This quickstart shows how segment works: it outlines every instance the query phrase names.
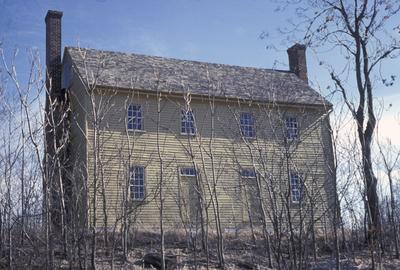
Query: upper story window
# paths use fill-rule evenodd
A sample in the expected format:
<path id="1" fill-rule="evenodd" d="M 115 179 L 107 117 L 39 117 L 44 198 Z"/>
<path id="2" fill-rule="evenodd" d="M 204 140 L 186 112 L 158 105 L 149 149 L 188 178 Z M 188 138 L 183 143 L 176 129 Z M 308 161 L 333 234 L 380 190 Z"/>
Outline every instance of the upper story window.
<path id="1" fill-rule="evenodd" d="M 131 199 L 136 200 L 143 200 L 145 195 L 144 178 L 144 167 L 140 166 L 131 166 L 130 169 L 129 173 L 130 179 L 129 183 L 130 187 L 130 193 Z"/>
<path id="2" fill-rule="evenodd" d="M 291 194 L 292 202 L 297 203 L 298 203 L 301 201 L 303 193 L 302 190 L 302 180 L 298 173 L 290 173 L 290 182 Z"/>
<path id="3" fill-rule="evenodd" d="M 128 108 L 128 118 L 127 120 L 128 130 L 143 130 L 143 115 L 142 106 L 137 104 L 130 104 Z"/>
<path id="4" fill-rule="evenodd" d="M 286 125 L 287 139 L 292 140 L 297 139 L 298 137 L 298 125 L 297 118 L 295 117 L 287 117 L 286 120 Z"/>
<path id="5" fill-rule="evenodd" d="M 254 120 L 253 114 L 248 112 L 242 112 L 240 115 L 240 126 L 242 135 L 246 138 L 253 138 L 255 137 Z"/>
<path id="6" fill-rule="evenodd" d="M 195 168 L 191 167 L 187 167 L 183 168 L 180 168 L 180 175 L 183 176 L 187 176 L 191 177 L 196 176 L 197 173 Z"/>
<path id="7" fill-rule="evenodd" d="M 196 131 L 195 120 L 194 116 L 193 111 L 189 110 L 182 110 L 181 113 L 181 134 L 191 135 L 195 135 Z"/>
<path id="8" fill-rule="evenodd" d="M 253 169 L 252 169 L 245 168 L 240 170 L 240 176 L 243 178 L 256 178 L 256 171 Z"/>

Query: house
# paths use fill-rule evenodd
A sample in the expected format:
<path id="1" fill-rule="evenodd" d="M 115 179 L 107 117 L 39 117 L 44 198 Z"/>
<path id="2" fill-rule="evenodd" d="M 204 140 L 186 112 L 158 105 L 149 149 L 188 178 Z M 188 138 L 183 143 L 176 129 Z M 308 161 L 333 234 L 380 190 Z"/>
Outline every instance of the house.
<path id="1" fill-rule="evenodd" d="M 308 85 L 305 46 L 297 44 L 288 49 L 290 70 L 265 69 L 217 64 L 73 47 L 66 47 L 61 61 L 61 12 L 49 11 L 46 17 L 46 52 L 48 76 L 51 83 L 48 98 L 59 104 L 68 104 L 68 108 L 56 110 L 67 116 L 63 128 L 68 131 L 68 146 L 65 152 L 63 177 L 67 212 L 83 226 L 112 227 L 127 219 L 145 226 L 159 226 L 161 208 L 164 224 L 171 226 L 191 226 L 205 221 L 212 225 L 217 218 L 225 228 L 259 224 L 266 220 L 270 224 L 275 217 L 283 218 L 325 220 L 333 199 L 333 182 L 330 168 L 333 161 L 329 130 L 328 116 L 332 105 Z"/>

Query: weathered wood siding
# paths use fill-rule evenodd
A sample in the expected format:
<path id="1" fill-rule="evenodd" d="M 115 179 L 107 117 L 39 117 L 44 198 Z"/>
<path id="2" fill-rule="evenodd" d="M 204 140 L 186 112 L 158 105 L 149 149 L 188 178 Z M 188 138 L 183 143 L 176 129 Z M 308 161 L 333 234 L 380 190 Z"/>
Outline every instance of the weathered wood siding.
<path id="1" fill-rule="evenodd" d="M 121 217 L 129 165 L 145 166 L 145 184 L 146 198 L 143 204 L 136 213 L 137 223 L 157 227 L 159 223 L 159 206 L 158 185 L 160 177 L 160 161 L 157 147 L 159 143 L 164 169 L 163 175 L 165 196 L 164 215 L 166 224 L 180 226 L 182 222 L 179 205 L 183 181 L 179 174 L 179 167 L 198 167 L 205 199 L 209 208 L 209 220 L 212 225 L 214 217 L 207 180 L 212 186 L 213 178 L 217 184 L 217 197 L 220 208 L 221 218 L 225 227 L 237 226 L 249 221 L 245 201 L 243 182 L 239 175 L 240 167 L 249 168 L 257 168 L 261 175 L 262 195 L 268 217 L 272 217 L 273 210 L 284 211 L 289 188 L 288 169 L 297 171 L 303 176 L 309 197 L 316 198 L 314 202 L 316 209 L 315 217 L 321 217 L 331 199 L 331 186 L 327 171 L 326 141 L 330 137 L 322 134 L 322 127 L 326 117 L 325 111 L 321 108 L 271 105 L 235 100 L 226 100 L 197 97 L 190 97 L 190 105 L 195 115 L 198 134 L 194 136 L 181 135 L 181 110 L 186 106 L 183 96 L 162 95 L 159 103 L 161 110 L 158 135 L 157 131 L 157 109 L 159 99 L 152 93 L 106 89 L 93 96 L 96 101 L 99 142 L 98 146 L 99 158 L 97 165 L 97 207 L 98 227 L 102 227 L 104 218 L 103 203 L 106 202 L 107 226 L 113 226 Z M 80 159 L 87 164 L 88 176 L 87 183 L 89 196 L 88 200 L 89 216 L 93 215 L 92 210 L 94 163 L 93 157 L 94 149 L 93 140 L 95 132 L 93 111 L 86 110 L 86 135 L 78 139 L 84 141 L 82 151 L 87 153 L 87 157 Z M 136 132 L 127 130 L 126 125 L 127 106 L 131 103 L 143 105 L 143 123 L 144 131 Z M 240 112 L 252 112 L 256 120 L 256 139 L 245 141 L 240 137 L 239 126 Z M 297 116 L 300 128 L 300 138 L 296 142 L 284 143 L 284 120 L 286 116 Z M 295 217 L 300 212 L 298 205 L 289 202 L 289 206 Z M 300 211 L 303 215 L 309 211 L 306 202 Z M 85 96 L 86 109 L 90 107 L 90 96 Z M 212 118 L 212 105 L 216 109 Z M 210 127 L 214 118 L 214 130 Z M 139 203 L 132 202 L 133 207 Z M 106 194 L 103 198 L 103 188 Z"/>

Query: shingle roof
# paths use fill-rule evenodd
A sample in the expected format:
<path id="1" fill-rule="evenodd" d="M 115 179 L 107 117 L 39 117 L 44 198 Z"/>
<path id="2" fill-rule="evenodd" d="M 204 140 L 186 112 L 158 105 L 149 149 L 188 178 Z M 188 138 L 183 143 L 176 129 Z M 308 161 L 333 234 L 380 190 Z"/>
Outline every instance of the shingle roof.
<path id="1" fill-rule="evenodd" d="M 172 93 L 181 93 L 189 91 L 193 94 L 206 96 L 213 95 L 218 97 L 243 99 L 250 100 L 293 104 L 330 105 L 321 95 L 310 87 L 293 73 L 286 71 L 235 66 L 194 61 L 180 60 L 168 58 L 97 50 L 72 47 L 67 47 L 65 52 L 70 55 L 73 65 L 83 79 L 87 79 L 85 70 L 99 75 L 97 84 L 104 86 L 154 91 L 158 88 L 160 91 Z"/>

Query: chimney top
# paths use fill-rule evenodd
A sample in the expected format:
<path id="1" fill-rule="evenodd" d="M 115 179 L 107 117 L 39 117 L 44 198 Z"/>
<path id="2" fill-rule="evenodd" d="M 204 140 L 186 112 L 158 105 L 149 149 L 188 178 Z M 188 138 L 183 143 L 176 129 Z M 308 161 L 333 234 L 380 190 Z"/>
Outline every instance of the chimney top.
<path id="1" fill-rule="evenodd" d="M 306 47 L 305 45 L 296 43 L 291 47 L 287 49 L 287 51 L 289 59 L 289 65 L 290 71 L 294 73 L 301 79 L 307 83 L 308 83 L 307 65 L 306 62 Z"/>
<path id="2" fill-rule="evenodd" d="M 306 50 L 306 46 L 303 44 L 295 43 L 294 45 L 287 49 L 288 53 L 289 51 Z"/>
<path id="3" fill-rule="evenodd" d="M 58 95 L 61 90 L 61 45 L 62 47 L 61 38 L 61 22 L 62 12 L 60 11 L 49 10 L 46 15 L 45 19 L 46 29 L 46 84 L 47 88 L 52 95 Z"/>
<path id="4" fill-rule="evenodd" d="M 62 19 L 61 18 L 63 14 L 63 12 L 54 10 L 48 10 L 48 11 L 45 18 L 45 22 L 48 22 L 46 21 L 50 18 Z"/>

